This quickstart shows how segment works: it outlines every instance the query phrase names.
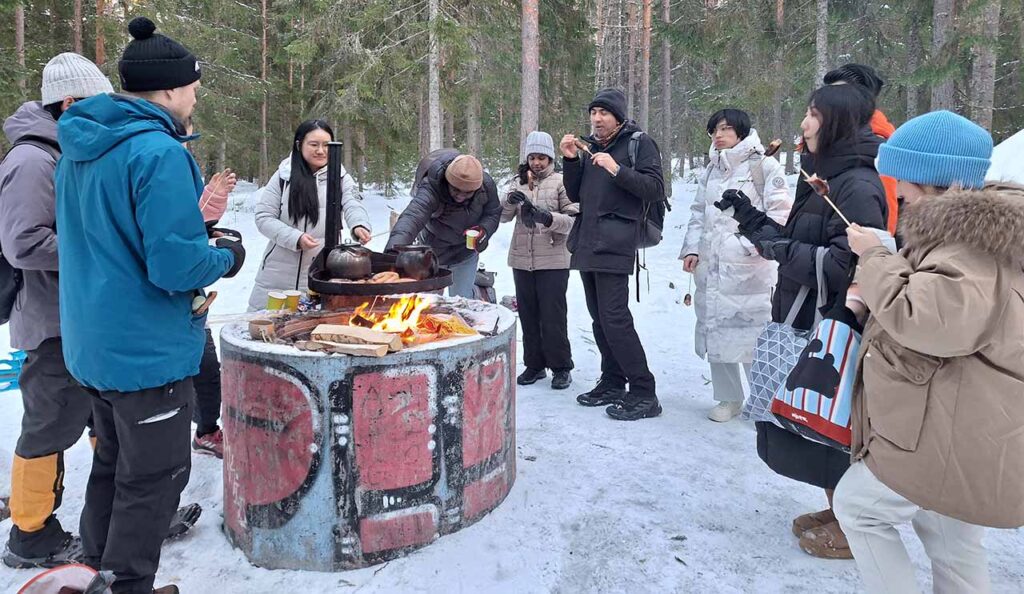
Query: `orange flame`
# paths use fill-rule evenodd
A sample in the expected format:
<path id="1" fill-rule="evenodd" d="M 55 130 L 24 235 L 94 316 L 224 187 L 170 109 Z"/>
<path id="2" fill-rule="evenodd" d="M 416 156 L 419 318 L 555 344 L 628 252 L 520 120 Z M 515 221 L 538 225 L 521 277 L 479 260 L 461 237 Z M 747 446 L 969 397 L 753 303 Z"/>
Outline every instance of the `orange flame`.
<path id="1" fill-rule="evenodd" d="M 431 306 L 429 301 L 416 295 L 408 297 L 403 297 L 391 306 L 387 314 L 374 313 L 370 311 L 371 303 L 367 301 L 355 309 L 354 314 L 349 324 L 354 326 L 354 320 L 360 317 L 373 323 L 372 329 L 378 331 L 399 334 L 407 345 L 415 341 L 417 329 L 422 313 Z"/>

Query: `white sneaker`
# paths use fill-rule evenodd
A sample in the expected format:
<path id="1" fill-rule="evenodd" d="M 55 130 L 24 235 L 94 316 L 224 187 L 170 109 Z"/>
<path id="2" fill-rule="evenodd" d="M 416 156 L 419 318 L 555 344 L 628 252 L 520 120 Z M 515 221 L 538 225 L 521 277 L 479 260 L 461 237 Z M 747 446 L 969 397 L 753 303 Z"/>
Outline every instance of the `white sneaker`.
<path id="1" fill-rule="evenodd" d="M 727 422 L 739 415 L 742 407 L 742 402 L 720 402 L 708 412 L 708 419 L 716 422 L 723 423 Z"/>

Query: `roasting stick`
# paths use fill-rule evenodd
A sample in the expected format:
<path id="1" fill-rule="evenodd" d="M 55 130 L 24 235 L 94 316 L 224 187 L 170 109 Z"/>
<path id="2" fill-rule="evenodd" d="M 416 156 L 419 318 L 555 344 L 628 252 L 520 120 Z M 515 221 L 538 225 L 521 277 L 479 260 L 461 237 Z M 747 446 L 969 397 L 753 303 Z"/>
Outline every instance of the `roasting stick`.
<path id="1" fill-rule="evenodd" d="M 823 180 L 815 177 L 812 181 L 810 174 L 809 176 L 802 168 L 800 170 L 805 179 L 811 186 L 830 206 L 842 219 L 846 223 L 848 227 L 852 227 L 853 225 L 849 220 L 837 207 L 827 194 L 827 183 Z M 816 186 L 815 182 L 823 183 L 823 186 Z"/>

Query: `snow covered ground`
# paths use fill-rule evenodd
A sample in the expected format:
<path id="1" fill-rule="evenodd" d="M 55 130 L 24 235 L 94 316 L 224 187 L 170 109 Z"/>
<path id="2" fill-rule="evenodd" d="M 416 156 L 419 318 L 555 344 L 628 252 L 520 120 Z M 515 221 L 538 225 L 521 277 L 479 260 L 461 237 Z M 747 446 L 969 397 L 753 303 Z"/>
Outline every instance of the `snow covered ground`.
<path id="1" fill-rule="evenodd" d="M 576 365 L 574 388 L 563 392 L 550 391 L 547 381 L 518 390 L 518 477 L 507 501 L 480 522 L 401 559 L 377 567 L 336 574 L 258 569 L 249 564 L 241 553 L 230 546 L 221 531 L 222 499 L 221 461 L 197 455 L 183 501 L 200 501 L 205 512 L 191 536 L 165 546 L 157 584 L 176 582 L 186 594 L 253 594 L 288 592 L 614 592 L 757 593 L 780 592 L 851 593 L 861 590 L 853 561 L 822 561 L 803 554 L 789 530 L 792 517 L 825 506 L 823 492 L 776 476 L 757 459 L 753 426 L 738 421 L 722 426 L 706 420 L 705 411 L 713 404 L 706 365 L 693 354 L 693 310 L 681 304 L 688 282 L 676 258 L 689 214 L 687 206 L 696 186 L 677 181 L 664 244 L 647 252 L 651 287 L 632 308 L 655 375 L 665 413 L 660 418 L 633 423 L 612 422 L 602 410 L 579 407 L 573 397 L 592 386 L 599 376 L 599 362 L 579 280 L 575 273 L 570 284 L 570 332 Z M 243 232 L 249 255 L 244 270 L 235 278 L 218 283 L 214 315 L 244 311 L 265 240 L 257 233 L 245 193 L 241 187 L 222 224 Z M 987 537 L 995 593 L 1024 592 L 1024 531 L 991 531 Z M 67 453 L 64 503 L 58 514 L 67 528 L 76 529 L 91 458 L 85 438 Z M 505 263 L 512 225 L 504 225 L 483 257 L 486 268 L 497 271 L 498 296 L 514 294 L 512 277 Z M 17 391 L 0 394 L 0 446 L 6 466 L 18 435 L 21 405 Z M 369 192 L 365 199 L 376 230 L 386 230 L 390 209 L 402 209 L 408 198 L 389 200 Z M 34 574 L 0 567 L 0 590 L 11 593 Z M 909 538 L 923 588 L 931 589 L 924 554 L 916 538 Z M 7 346 L 7 328 L 0 326 L 0 349 Z M 6 541 L 10 520 L 0 524 L 0 537 Z M 383 236 L 370 247 L 382 250 Z M 10 471 L 0 467 L 4 484 Z"/>

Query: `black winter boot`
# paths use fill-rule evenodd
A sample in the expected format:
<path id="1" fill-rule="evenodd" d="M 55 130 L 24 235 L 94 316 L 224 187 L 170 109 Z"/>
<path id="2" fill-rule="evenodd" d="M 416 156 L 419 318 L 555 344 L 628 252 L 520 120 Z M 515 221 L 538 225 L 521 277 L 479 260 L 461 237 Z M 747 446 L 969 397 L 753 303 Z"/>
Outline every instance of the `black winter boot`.
<path id="1" fill-rule="evenodd" d="M 553 378 L 551 384 L 552 389 L 559 390 L 567 389 L 572 384 L 572 378 L 569 370 L 555 370 L 553 373 Z"/>
<path id="2" fill-rule="evenodd" d="M 81 563 L 83 555 L 82 544 L 80 538 L 69 533 L 64 533 L 64 539 L 58 547 L 44 555 L 33 557 L 25 557 L 13 552 L 9 547 L 4 551 L 3 563 L 9 567 L 16 569 L 39 568 L 52 568 L 71 563 Z"/>
<path id="3" fill-rule="evenodd" d="M 602 379 L 594 389 L 590 391 L 577 396 L 577 401 L 580 405 L 590 407 L 603 406 L 612 405 L 622 401 L 627 395 L 626 390 L 621 386 L 615 385 Z"/>
<path id="4" fill-rule="evenodd" d="M 630 421 L 656 417 L 662 413 L 662 408 L 655 394 L 638 396 L 630 394 L 621 402 L 608 407 L 605 412 L 612 418 L 616 420 Z"/>
<path id="5" fill-rule="evenodd" d="M 531 385 L 546 377 L 546 369 L 536 369 L 528 367 L 523 373 L 518 376 L 517 380 L 517 384 L 525 386 L 527 385 Z"/>

